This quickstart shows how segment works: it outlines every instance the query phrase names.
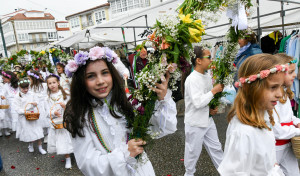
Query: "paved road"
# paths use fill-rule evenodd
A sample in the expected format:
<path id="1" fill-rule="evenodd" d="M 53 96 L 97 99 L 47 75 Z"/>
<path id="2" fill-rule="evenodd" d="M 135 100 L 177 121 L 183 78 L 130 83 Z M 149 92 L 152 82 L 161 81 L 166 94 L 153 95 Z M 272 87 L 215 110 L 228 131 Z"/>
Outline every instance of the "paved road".
<path id="1" fill-rule="evenodd" d="M 10 137 L 0 137 L 0 152 L 4 161 L 4 171 L 0 172 L 0 176 L 4 175 L 13 176 L 24 176 L 28 175 L 33 176 L 37 175 L 48 176 L 59 176 L 67 175 L 78 176 L 82 175 L 75 162 L 74 156 L 72 156 L 72 162 L 73 166 L 72 170 L 66 170 L 64 167 L 64 158 L 65 157 L 51 154 L 42 155 L 38 153 L 37 145 L 35 148 L 35 153 L 28 153 L 28 144 L 16 140 L 14 134 Z M 155 170 L 157 176 L 165 176 L 169 175 L 174 176 L 180 176 L 184 175 L 184 167 L 182 159 L 184 158 L 184 128 L 183 117 L 178 117 L 178 130 L 173 134 L 154 141 L 152 147 L 149 146 L 146 150 Z M 197 165 L 197 170 L 195 175 L 200 176 L 214 176 L 218 174 L 212 163 L 210 158 L 203 147 L 203 150 Z M 227 124 L 225 114 L 216 115 L 214 119 L 217 126 L 220 140 L 223 146 L 224 146 Z M 13 165 L 16 169 L 10 169 Z M 46 148 L 45 144 L 43 148 Z"/>

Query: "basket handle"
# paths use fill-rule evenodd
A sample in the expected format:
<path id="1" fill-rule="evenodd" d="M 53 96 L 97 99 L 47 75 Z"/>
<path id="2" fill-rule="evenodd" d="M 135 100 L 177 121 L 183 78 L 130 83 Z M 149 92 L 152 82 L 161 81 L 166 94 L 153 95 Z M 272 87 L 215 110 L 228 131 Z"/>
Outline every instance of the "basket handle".
<path id="1" fill-rule="evenodd" d="M 50 119 L 52 123 L 56 125 L 53 120 L 52 115 L 52 113 L 51 113 L 53 109 L 55 106 L 56 105 L 60 105 L 60 103 L 57 103 L 53 104 L 53 105 L 50 110 Z"/>
<path id="2" fill-rule="evenodd" d="M 27 110 L 26 112 L 26 109 L 29 104 L 35 104 L 33 103 L 27 103 L 24 110 L 24 114 L 26 114 Z M 37 106 L 33 106 L 37 108 L 39 114 L 39 110 Z"/>

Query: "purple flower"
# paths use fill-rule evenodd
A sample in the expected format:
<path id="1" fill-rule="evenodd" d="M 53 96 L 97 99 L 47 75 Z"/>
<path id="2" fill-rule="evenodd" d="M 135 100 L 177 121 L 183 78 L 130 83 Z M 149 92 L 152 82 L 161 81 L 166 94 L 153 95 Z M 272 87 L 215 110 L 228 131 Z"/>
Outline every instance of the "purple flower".
<path id="1" fill-rule="evenodd" d="M 109 48 L 108 47 L 104 47 L 105 53 L 105 55 L 108 61 L 111 62 L 113 58 L 113 55 L 114 51 L 113 51 Z"/>
<path id="2" fill-rule="evenodd" d="M 72 71 L 71 73 L 66 65 L 65 69 L 65 73 L 67 76 L 68 77 L 72 77 L 73 73 L 72 75 Z"/>
<path id="3" fill-rule="evenodd" d="M 112 61 L 113 64 L 117 64 L 118 62 L 118 58 L 114 58 Z"/>
<path id="4" fill-rule="evenodd" d="M 143 106 L 139 106 L 137 109 L 137 112 L 138 110 L 140 114 L 143 115 L 144 115 L 144 112 L 145 110 Z"/>
<path id="5" fill-rule="evenodd" d="M 138 104 L 138 100 L 137 99 L 133 99 L 132 104 L 133 106 Z"/>
<path id="6" fill-rule="evenodd" d="M 128 98 L 128 100 L 131 100 L 133 97 L 133 95 L 130 95 Z"/>
<path id="7" fill-rule="evenodd" d="M 80 65 L 85 65 L 87 60 L 89 59 L 88 54 L 89 53 L 81 51 L 75 55 L 74 59 L 76 63 L 76 64 L 82 66 Z"/>
<path id="8" fill-rule="evenodd" d="M 104 55 L 105 57 L 105 52 L 103 48 L 97 46 L 92 48 L 91 47 L 89 54 L 89 56 L 90 60 L 94 60 L 98 59 L 103 58 Z"/>

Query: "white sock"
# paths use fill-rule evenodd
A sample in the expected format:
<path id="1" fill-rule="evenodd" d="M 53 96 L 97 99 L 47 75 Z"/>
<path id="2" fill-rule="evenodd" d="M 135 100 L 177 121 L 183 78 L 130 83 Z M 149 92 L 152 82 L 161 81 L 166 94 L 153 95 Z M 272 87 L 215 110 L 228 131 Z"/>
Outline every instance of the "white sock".
<path id="1" fill-rule="evenodd" d="M 46 154 L 47 153 L 42 147 L 42 145 L 39 145 L 38 148 L 39 148 L 39 152 L 42 154 Z"/>
<path id="2" fill-rule="evenodd" d="M 34 152 L 34 149 L 33 144 L 34 143 L 30 142 L 28 148 L 30 153 Z"/>
<path id="3" fill-rule="evenodd" d="M 72 167 L 71 162 L 71 158 L 69 156 L 67 159 L 66 157 L 66 162 L 65 167 L 66 169 L 70 169 Z"/>

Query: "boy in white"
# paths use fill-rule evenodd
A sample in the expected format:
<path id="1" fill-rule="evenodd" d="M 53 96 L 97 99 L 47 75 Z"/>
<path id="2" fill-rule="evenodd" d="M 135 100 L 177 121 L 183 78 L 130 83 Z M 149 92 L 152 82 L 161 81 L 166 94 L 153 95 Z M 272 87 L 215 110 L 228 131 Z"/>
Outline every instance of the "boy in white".
<path id="1" fill-rule="evenodd" d="M 185 85 L 184 95 L 185 103 L 185 145 L 184 162 L 186 173 L 185 171 L 185 176 L 193 176 L 196 170 L 195 167 L 201 153 L 203 143 L 212 160 L 215 167 L 217 168 L 221 162 L 223 157 L 223 153 L 221 144 L 219 141 L 216 127 L 211 115 L 216 114 L 217 110 L 210 110 L 208 105 L 212 98 L 215 93 L 222 92 L 223 88 L 222 84 L 217 84 L 214 88 L 212 85 L 212 80 L 209 74 L 205 73 L 211 63 L 209 50 L 204 50 L 200 47 L 195 47 L 194 50 L 196 57 L 192 61 L 194 66 L 194 70 L 187 78 L 184 85 Z"/>

